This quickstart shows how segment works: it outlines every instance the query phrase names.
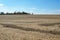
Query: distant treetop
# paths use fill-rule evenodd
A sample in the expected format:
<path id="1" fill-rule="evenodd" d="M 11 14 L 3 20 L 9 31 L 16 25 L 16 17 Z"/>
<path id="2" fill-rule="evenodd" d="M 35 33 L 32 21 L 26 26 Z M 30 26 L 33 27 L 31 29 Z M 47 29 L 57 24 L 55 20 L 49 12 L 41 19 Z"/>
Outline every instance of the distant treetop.
<path id="1" fill-rule="evenodd" d="M 0 15 L 30 15 L 32 14 L 22 11 L 24 12 L 16 12 L 16 11 L 12 13 L 6 12 L 8 13 L 0 12 Z"/>

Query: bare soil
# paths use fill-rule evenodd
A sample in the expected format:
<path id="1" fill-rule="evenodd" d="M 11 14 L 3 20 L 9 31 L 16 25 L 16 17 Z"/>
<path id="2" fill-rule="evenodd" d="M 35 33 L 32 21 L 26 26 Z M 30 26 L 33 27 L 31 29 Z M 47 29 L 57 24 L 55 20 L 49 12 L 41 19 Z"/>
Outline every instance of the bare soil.
<path id="1" fill-rule="evenodd" d="M 0 15 L 0 40 L 60 40 L 60 16 L 56 15 Z"/>

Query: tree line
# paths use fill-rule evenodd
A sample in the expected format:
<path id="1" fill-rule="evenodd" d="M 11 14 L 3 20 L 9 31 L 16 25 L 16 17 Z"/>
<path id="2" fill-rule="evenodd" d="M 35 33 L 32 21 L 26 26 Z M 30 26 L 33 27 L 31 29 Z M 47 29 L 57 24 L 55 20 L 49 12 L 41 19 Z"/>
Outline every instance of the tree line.
<path id="1" fill-rule="evenodd" d="M 0 15 L 30 15 L 30 13 L 24 12 L 15 12 L 11 13 L 7 12 L 8 13 L 0 12 Z"/>

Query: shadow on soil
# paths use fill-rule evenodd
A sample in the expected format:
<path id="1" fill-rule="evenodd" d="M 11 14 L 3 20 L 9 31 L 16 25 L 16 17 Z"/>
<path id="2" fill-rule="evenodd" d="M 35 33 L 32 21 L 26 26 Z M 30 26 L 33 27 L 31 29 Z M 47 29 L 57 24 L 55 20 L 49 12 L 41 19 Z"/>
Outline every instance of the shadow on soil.
<path id="1" fill-rule="evenodd" d="M 11 28 L 18 29 L 26 31 L 30 31 L 37 32 L 48 33 L 56 35 L 60 35 L 60 32 L 54 31 L 49 31 L 37 29 L 29 28 L 18 27 L 18 26 L 11 24 L 0 24 L 1 25 L 3 25 L 3 27 Z M 59 23 L 58 22 L 58 24 L 59 24 Z M 50 25 L 51 25 L 51 24 L 50 23 Z"/>

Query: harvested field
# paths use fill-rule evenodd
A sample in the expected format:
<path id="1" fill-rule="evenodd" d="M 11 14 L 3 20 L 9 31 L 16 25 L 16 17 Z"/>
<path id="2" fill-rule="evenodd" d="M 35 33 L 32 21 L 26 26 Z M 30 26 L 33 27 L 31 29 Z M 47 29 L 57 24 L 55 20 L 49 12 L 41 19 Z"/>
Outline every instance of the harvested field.
<path id="1" fill-rule="evenodd" d="M 0 15 L 0 40 L 60 40 L 60 16 L 56 15 Z"/>

